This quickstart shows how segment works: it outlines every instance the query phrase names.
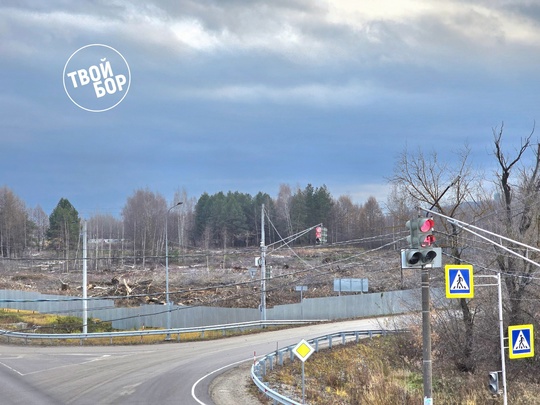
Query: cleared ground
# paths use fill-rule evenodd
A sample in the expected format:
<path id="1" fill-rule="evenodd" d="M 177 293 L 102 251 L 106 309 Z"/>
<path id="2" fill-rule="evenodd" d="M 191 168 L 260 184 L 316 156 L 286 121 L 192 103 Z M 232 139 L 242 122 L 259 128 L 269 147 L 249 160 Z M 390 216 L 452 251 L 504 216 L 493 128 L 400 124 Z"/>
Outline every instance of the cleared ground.
<path id="1" fill-rule="evenodd" d="M 417 270 L 400 270 L 400 251 L 384 250 L 367 253 L 362 249 L 353 247 L 329 247 L 315 246 L 290 249 L 269 250 L 266 261 L 268 278 L 266 282 L 267 306 L 299 302 L 301 293 L 295 290 L 297 286 L 306 286 L 308 290 L 302 293 L 304 298 L 338 295 L 334 288 L 334 278 L 368 278 L 370 293 L 421 286 Z M 181 305 L 197 305 L 231 307 L 257 308 L 260 303 L 261 279 L 261 269 L 255 266 L 255 260 L 260 254 L 258 249 L 247 248 L 233 251 L 193 251 L 177 252 L 169 257 L 169 289 L 172 301 Z M 142 303 L 163 304 L 166 300 L 166 269 L 164 257 L 158 257 L 134 260 L 127 256 L 114 259 L 103 257 L 87 260 L 88 295 L 92 297 L 117 297 L 117 306 L 138 305 Z M 0 288 L 31 291 L 53 294 L 82 295 L 82 259 L 69 261 L 52 258 L 48 251 L 33 256 L 31 260 L 0 260 Z"/>

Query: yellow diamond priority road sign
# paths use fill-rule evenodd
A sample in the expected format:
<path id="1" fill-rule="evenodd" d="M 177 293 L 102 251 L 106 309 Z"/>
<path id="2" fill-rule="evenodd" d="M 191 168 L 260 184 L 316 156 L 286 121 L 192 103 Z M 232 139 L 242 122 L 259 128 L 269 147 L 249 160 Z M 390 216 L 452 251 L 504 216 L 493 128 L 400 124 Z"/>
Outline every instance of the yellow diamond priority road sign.
<path id="1" fill-rule="evenodd" d="M 303 362 L 305 362 L 311 355 L 314 351 L 314 349 L 308 342 L 303 339 L 293 348 L 293 353 Z"/>

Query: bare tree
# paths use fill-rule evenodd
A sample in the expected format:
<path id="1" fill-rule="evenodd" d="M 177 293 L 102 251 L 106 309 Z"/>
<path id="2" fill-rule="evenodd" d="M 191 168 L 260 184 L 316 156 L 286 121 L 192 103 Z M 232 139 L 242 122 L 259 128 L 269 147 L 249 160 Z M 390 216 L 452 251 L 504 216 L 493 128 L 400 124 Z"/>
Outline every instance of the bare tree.
<path id="1" fill-rule="evenodd" d="M 171 220 L 171 223 L 175 228 L 179 248 L 185 249 L 187 242 L 187 238 L 188 232 L 193 228 L 193 211 L 195 203 L 194 198 L 189 198 L 186 190 L 182 189 L 175 192 L 173 201 L 170 206 L 179 202 L 182 202 L 182 206 L 177 209 L 172 211 L 171 215 L 174 220 Z"/>
<path id="2" fill-rule="evenodd" d="M 409 201 L 415 206 L 431 207 L 443 214 L 450 217 L 456 217 L 472 210 L 477 215 L 482 215 L 482 204 L 469 204 L 478 200 L 478 191 L 482 189 L 480 176 L 472 171 L 469 161 L 470 149 L 466 147 L 458 153 L 458 159 L 454 160 L 452 164 L 439 160 L 437 153 L 433 152 L 427 157 L 420 150 L 414 155 L 405 150 L 400 156 L 395 167 L 394 175 L 390 180 L 396 189 L 403 197 L 403 201 Z M 455 343 L 461 348 L 455 350 L 456 356 L 454 360 L 457 367 L 464 371 L 474 371 L 475 367 L 474 352 L 474 313 L 467 299 L 460 299 L 460 303 L 464 332 L 458 339 L 463 340 Z M 454 226 L 440 220 L 441 230 L 437 232 L 438 237 L 447 241 L 452 261 L 457 264 L 461 263 L 462 258 L 463 244 L 458 240 L 459 233 Z M 420 215 L 417 209 L 412 209 L 412 216 Z"/>
<path id="3" fill-rule="evenodd" d="M 134 252 L 136 256 L 141 255 L 143 268 L 146 264 L 147 255 L 156 256 L 160 250 L 160 246 L 164 243 L 163 237 L 164 233 L 165 217 L 167 210 L 167 204 L 165 198 L 158 193 L 154 193 L 145 188 L 145 190 L 139 189 L 127 200 L 122 212 L 125 230 L 125 237 L 133 240 Z"/>
<path id="4" fill-rule="evenodd" d="M 521 140 L 521 144 L 514 157 L 510 157 L 503 152 L 502 144 L 503 124 L 499 131 L 493 130 L 494 138 L 494 153 L 500 170 L 497 174 L 501 197 L 500 201 L 504 212 L 500 217 L 505 236 L 518 241 L 537 246 L 539 242 L 540 196 L 540 144 L 531 142 L 534 129 L 529 136 Z M 524 322 L 527 315 L 523 307 L 523 299 L 533 279 L 533 275 L 538 272 L 538 267 L 513 255 L 505 255 L 501 250 L 497 256 L 497 263 L 503 275 L 510 301 L 510 324 L 519 324 Z M 538 260 L 538 254 L 522 248 L 512 243 L 510 248 L 533 260 Z M 526 153 L 532 149 L 534 155 L 533 164 L 529 167 L 519 166 L 525 161 Z M 512 178 L 517 179 L 512 182 Z"/>
<path id="5" fill-rule="evenodd" d="M 24 202 L 19 198 L 7 187 L 2 187 L 0 190 L 0 257 L 9 257 L 20 256 L 27 247 L 28 225 L 28 214 Z"/>
<path id="6" fill-rule="evenodd" d="M 119 241 L 121 237 L 121 231 L 122 225 L 121 221 L 109 214 L 94 214 L 88 221 L 88 234 L 90 242 L 89 244 L 94 254 L 94 267 L 97 271 L 103 265 L 111 266 L 113 254 L 113 247 L 119 245 Z"/>
<path id="7" fill-rule="evenodd" d="M 334 204 L 332 210 L 332 222 L 330 225 L 329 229 L 332 235 L 333 235 L 332 240 L 337 241 L 346 241 L 357 237 L 358 220 L 359 216 L 360 207 L 352 202 L 351 198 L 347 196 L 340 196 Z"/>
<path id="8" fill-rule="evenodd" d="M 384 233 L 385 221 L 384 215 L 376 198 L 372 196 L 370 196 L 364 205 L 363 204 L 360 210 L 359 227 L 361 231 L 361 237 L 370 238 L 374 236 L 380 236 Z M 372 248 L 378 245 L 372 241 L 367 244 L 368 247 Z"/>
<path id="9" fill-rule="evenodd" d="M 40 251 L 45 248 L 45 243 L 47 231 L 49 227 L 49 218 L 39 204 L 35 208 L 30 210 L 30 220 L 34 223 L 35 227 L 34 236 L 37 249 Z"/>
<path id="10" fill-rule="evenodd" d="M 293 229 L 291 217 L 291 207 L 292 191 L 290 186 L 285 184 L 281 184 L 276 202 L 276 209 L 279 223 L 282 224 L 282 228 L 285 230 L 285 234 L 289 234 L 289 235 L 293 233 Z"/>

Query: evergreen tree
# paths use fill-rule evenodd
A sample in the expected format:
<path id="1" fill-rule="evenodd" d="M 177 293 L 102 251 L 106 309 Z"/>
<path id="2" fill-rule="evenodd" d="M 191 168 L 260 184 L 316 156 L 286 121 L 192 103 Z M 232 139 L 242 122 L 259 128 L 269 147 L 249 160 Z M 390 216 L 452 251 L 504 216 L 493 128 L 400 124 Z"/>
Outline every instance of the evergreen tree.
<path id="1" fill-rule="evenodd" d="M 54 209 L 49 218 L 49 228 L 47 232 L 47 239 L 52 247 L 59 251 L 62 250 L 64 253 L 64 258 L 66 261 L 66 270 L 68 269 L 67 265 L 70 251 L 76 249 L 79 240 L 80 226 L 80 220 L 78 212 L 67 199 L 61 198 L 55 209 Z"/>
<path id="2" fill-rule="evenodd" d="M 194 223 L 194 244 L 202 243 L 203 245 L 205 237 L 204 237 L 209 225 L 209 218 L 210 206 L 211 202 L 209 194 L 205 192 L 199 198 L 195 206 Z"/>
<path id="3" fill-rule="evenodd" d="M 245 236 L 248 229 L 246 218 L 243 208 L 236 197 L 241 195 L 238 193 L 233 194 L 229 192 L 226 199 L 225 207 L 225 222 L 223 228 L 228 240 L 230 240 L 230 244 L 236 246 L 236 241 L 240 242 L 245 239 Z"/>

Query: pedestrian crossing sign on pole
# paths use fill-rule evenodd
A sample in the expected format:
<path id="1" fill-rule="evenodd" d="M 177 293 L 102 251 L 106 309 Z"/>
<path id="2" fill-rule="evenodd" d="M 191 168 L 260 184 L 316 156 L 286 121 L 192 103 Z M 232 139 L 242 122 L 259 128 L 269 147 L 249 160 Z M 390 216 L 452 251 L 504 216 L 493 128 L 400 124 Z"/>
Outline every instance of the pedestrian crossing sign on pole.
<path id="1" fill-rule="evenodd" d="M 526 325 L 508 326 L 509 352 L 509 358 L 514 359 L 530 357 L 534 357 L 534 340 L 533 325 L 531 324 Z"/>
<path id="2" fill-rule="evenodd" d="M 445 266 L 445 273 L 446 295 L 447 298 L 474 298 L 474 290 L 473 265 L 460 265 L 450 264 Z"/>

